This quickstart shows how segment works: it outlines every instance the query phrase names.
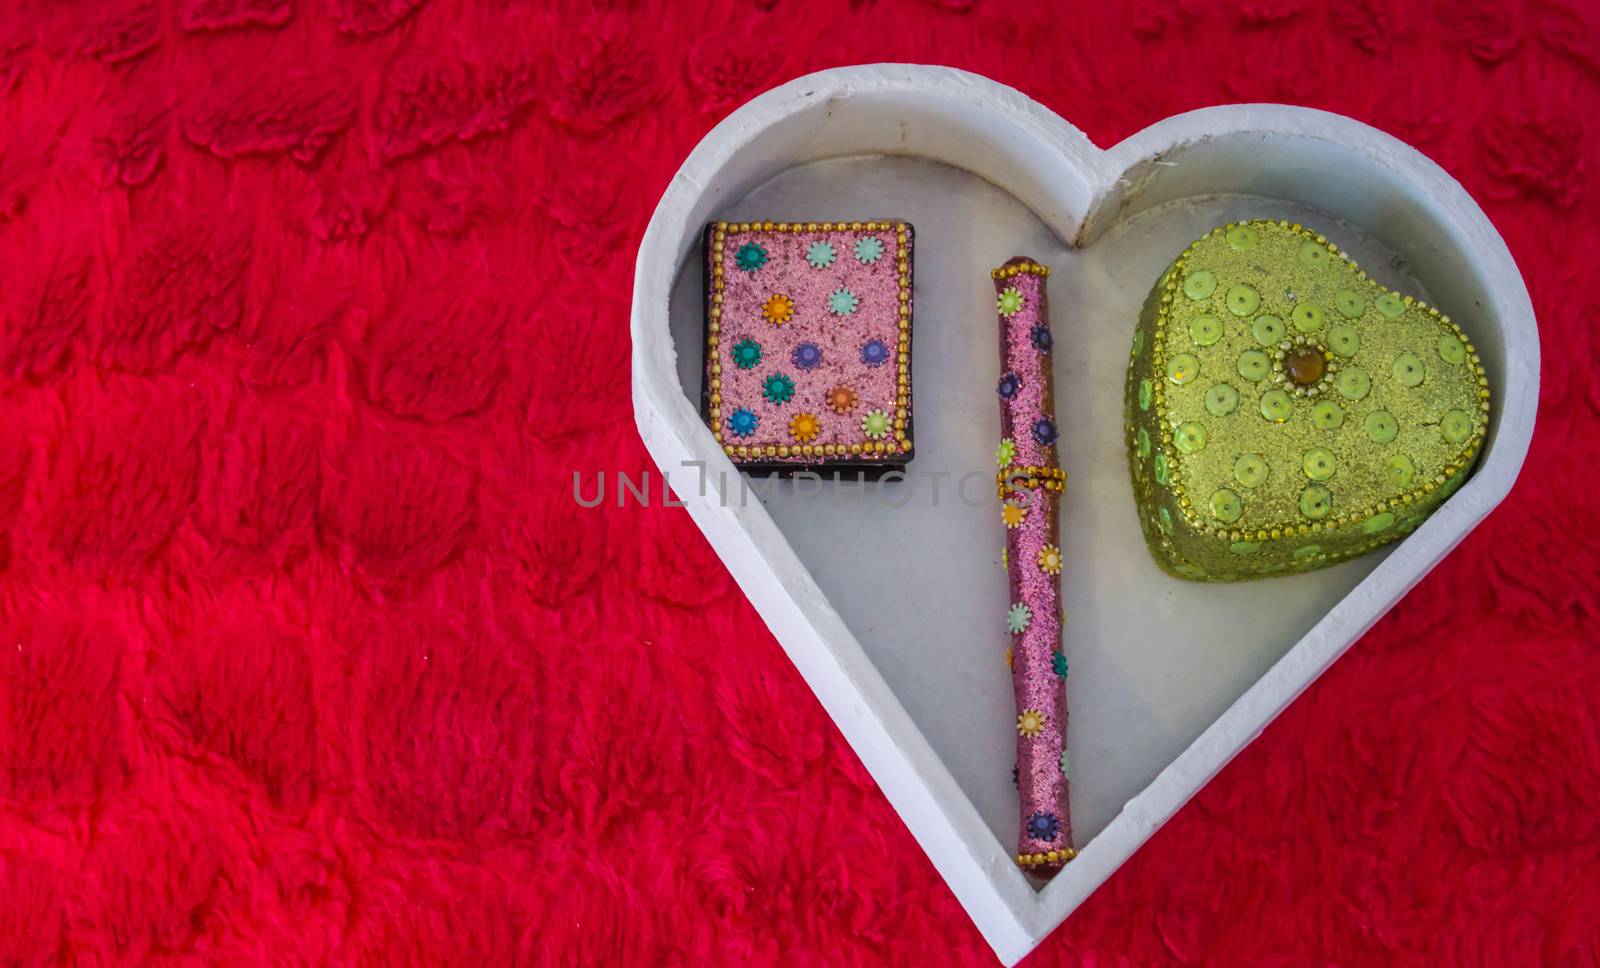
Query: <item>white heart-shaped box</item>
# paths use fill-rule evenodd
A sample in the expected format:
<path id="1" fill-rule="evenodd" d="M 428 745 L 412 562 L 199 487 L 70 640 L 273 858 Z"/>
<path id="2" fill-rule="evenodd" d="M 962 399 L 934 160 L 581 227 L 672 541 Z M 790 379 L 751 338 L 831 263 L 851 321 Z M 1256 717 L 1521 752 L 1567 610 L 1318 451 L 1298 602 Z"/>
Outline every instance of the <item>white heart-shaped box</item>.
<path id="1" fill-rule="evenodd" d="M 1032 949 L 1505 497 L 1518 473 L 1531 438 L 1538 394 L 1539 344 L 1525 284 L 1500 236 L 1459 184 L 1413 148 L 1342 115 L 1278 105 L 1235 105 L 1201 110 L 1164 120 L 1104 152 L 1058 116 L 1010 88 L 969 73 L 935 66 L 873 65 L 824 71 L 789 82 L 747 103 L 708 134 L 679 170 L 654 213 L 638 254 L 632 317 L 634 401 L 640 436 L 691 515 L 1002 961 L 1010 965 Z M 1292 597 L 1304 581 L 1303 608 L 1334 589 L 1341 597 L 1287 650 L 1267 651 L 1258 679 L 1233 691 L 1224 711 L 1187 734 L 1147 784 L 1141 775 L 1127 802 L 1098 808 L 1108 817 L 1059 876 L 1038 891 L 1013 864 L 1004 781 L 973 780 L 1010 730 L 1009 677 L 998 673 L 971 691 L 918 683 L 888 651 L 893 669 L 877 666 L 859 638 L 829 595 L 761 500 L 741 499 L 739 477 L 696 411 L 699 345 L 674 348 L 699 323 L 668 318 L 698 313 L 698 302 L 682 297 L 705 222 L 728 215 L 746 194 L 795 167 L 859 154 L 936 161 L 979 177 L 1011 194 L 1072 251 L 1084 251 L 1122 223 L 1195 197 L 1237 196 L 1305 207 L 1380 242 L 1476 340 L 1496 399 L 1489 440 L 1477 473 L 1428 522 L 1388 553 L 1335 578 L 1299 577 L 1213 589 L 1160 576 L 1138 538 L 1124 462 L 1090 469 L 1094 514 L 1066 507 L 1063 527 L 1093 546 L 1099 529 L 1119 529 L 1115 546 L 1096 545 L 1114 584 L 1101 597 L 1143 584 L 1152 610 L 1200 608 L 1201 594 Z M 968 340 L 995 367 L 993 297 L 987 270 L 1015 252 L 1001 250 L 925 283 L 925 259 L 937 239 L 918 223 L 916 412 L 919 462 L 926 460 L 950 397 L 930 391 L 920 367 L 930 342 Z M 1120 364 L 1112 364 L 1096 403 L 1062 429 L 1101 439 L 1100 457 L 1121 449 Z M 1100 643 L 1102 656 L 1129 649 L 1138 665 L 1189 662 L 1168 643 Z M 1094 779 L 1077 771 L 1079 744 L 1097 740 L 1072 697 L 1078 670 L 1069 684 L 1076 820 L 1081 789 Z M 872 207 L 836 214 L 812 210 L 744 213 L 744 218 L 902 217 L 905 211 Z M 930 303 L 925 287 L 954 285 L 968 304 L 961 313 Z M 998 568 L 964 611 L 987 611 L 1006 584 Z M 929 658 L 957 666 L 969 642 L 930 647 Z M 986 738 L 970 750 L 951 738 L 946 719 Z M 987 394 L 962 419 L 999 423 Z M 1052 288 L 1058 341 L 1069 333 L 1059 307 L 1072 296 Z M 1123 327 L 1107 336 L 1124 347 L 1134 324 L 1131 316 L 1103 323 Z M 960 748 L 962 784 L 935 747 Z M 1152 253 L 1144 287 L 1175 250 Z M 1143 288 L 1125 295 L 1136 308 Z"/>

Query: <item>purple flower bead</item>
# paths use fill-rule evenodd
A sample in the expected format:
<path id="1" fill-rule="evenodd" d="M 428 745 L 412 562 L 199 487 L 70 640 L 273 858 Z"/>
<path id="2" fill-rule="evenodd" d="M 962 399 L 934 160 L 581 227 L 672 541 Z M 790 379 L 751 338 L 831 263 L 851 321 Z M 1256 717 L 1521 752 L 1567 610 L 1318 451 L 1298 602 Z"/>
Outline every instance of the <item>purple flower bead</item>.
<path id="1" fill-rule="evenodd" d="M 1054 423 L 1049 417 L 1039 417 L 1032 426 L 1032 435 L 1035 441 L 1041 446 L 1052 446 L 1058 438 L 1058 433 Z"/>
<path id="2" fill-rule="evenodd" d="M 1041 841 L 1054 841 L 1060 831 L 1060 822 L 1056 816 L 1048 812 L 1040 812 L 1032 815 L 1028 818 L 1026 825 L 1027 833 L 1030 838 Z"/>
<path id="3" fill-rule="evenodd" d="M 795 348 L 792 354 L 792 361 L 795 366 L 804 370 L 810 370 L 820 365 L 822 358 L 821 348 L 810 342 L 801 344 Z"/>
<path id="4" fill-rule="evenodd" d="M 1015 372 L 1007 372 L 1000 378 L 997 388 L 997 392 L 1002 399 L 1009 400 L 1013 399 L 1021 389 L 1022 382 L 1020 377 Z"/>
<path id="5" fill-rule="evenodd" d="M 890 355 L 889 349 L 881 340 L 873 339 L 865 343 L 862 347 L 860 356 L 863 363 L 870 367 L 879 367 L 888 360 Z"/>
<path id="6" fill-rule="evenodd" d="M 1053 348 L 1053 337 L 1049 327 L 1041 323 L 1033 326 L 1030 332 L 1031 341 L 1034 348 L 1041 353 L 1050 353 Z"/>

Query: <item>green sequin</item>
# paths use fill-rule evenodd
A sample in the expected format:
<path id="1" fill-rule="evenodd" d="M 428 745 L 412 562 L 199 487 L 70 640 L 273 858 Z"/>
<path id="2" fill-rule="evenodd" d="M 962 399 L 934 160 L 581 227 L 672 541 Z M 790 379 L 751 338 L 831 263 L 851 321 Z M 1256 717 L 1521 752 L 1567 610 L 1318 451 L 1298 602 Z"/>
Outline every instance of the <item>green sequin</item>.
<path id="1" fill-rule="evenodd" d="M 1260 403 L 1260 410 L 1264 418 L 1277 423 L 1285 422 L 1292 416 L 1294 407 L 1291 397 L 1284 390 L 1272 390 L 1262 395 Z"/>
<path id="2" fill-rule="evenodd" d="M 1239 401 L 1239 394 L 1231 385 L 1220 383 L 1209 388 L 1206 392 L 1204 404 L 1208 412 L 1215 416 L 1227 416 L 1236 411 Z"/>
<path id="3" fill-rule="evenodd" d="M 1364 533 L 1373 534 L 1385 531 L 1395 523 L 1395 515 L 1391 512 L 1382 512 L 1369 518 L 1361 524 Z"/>
<path id="4" fill-rule="evenodd" d="M 1353 319 L 1359 318 L 1365 310 L 1365 299 L 1351 290 L 1345 289 L 1335 293 L 1334 300 L 1335 307 L 1343 316 Z"/>
<path id="5" fill-rule="evenodd" d="M 1313 424 L 1320 429 L 1327 430 L 1338 429 L 1344 423 L 1344 412 L 1340 406 L 1331 400 L 1322 400 L 1313 405 L 1311 413 Z"/>
<path id="6" fill-rule="evenodd" d="M 1271 369 L 1271 360 L 1265 353 L 1259 350 L 1247 350 L 1240 355 L 1237 367 L 1239 374 L 1245 379 L 1252 382 L 1257 382 L 1265 378 Z"/>
<path id="7" fill-rule="evenodd" d="M 1321 484 L 1313 484 L 1306 487 L 1301 493 L 1299 501 L 1299 510 L 1306 517 L 1313 520 L 1319 520 L 1327 516 L 1332 510 L 1333 497 L 1331 491 Z"/>
<path id="8" fill-rule="evenodd" d="M 1315 481 L 1327 481 L 1335 475 L 1337 468 L 1337 462 L 1333 453 L 1325 448 L 1313 448 L 1304 454 L 1302 460 L 1302 468 L 1307 477 Z"/>
<path id="9" fill-rule="evenodd" d="M 1265 346 L 1275 345 L 1285 337 L 1287 330 L 1283 321 L 1279 316 L 1268 314 L 1263 314 L 1256 319 L 1252 327 L 1252 334 L 1258 343 Z"/>
<path id="10" fill-rule="evenodd" d="M 1231 523 L 1237 521 L 1243 514 L 1243 502 L 1239 495 L 1234 491 L 1224 488 L 1213 493 L 1210 499 L 1211 512 L 1216 519 L 1224 523 Z"/>
<path id="11" fill-rule="evenodd" d="M 1141 459 L 1149 459 L 1151 448 L 1151 442 L 1147 431 L 1141 427 L 1136 434 L 1136 444 L 1138 453 Z"/>
<path id="12" fill-rule="evenodd" d="M 1386 292 L 1375 299 L 1375 304 L 1381 313 L 1390 318 L 1398 318 L 1404 314 L 1406 306 L 1402 297 L 1392 292 Z"/>
<path id="13" fill-rule="evenodd" d="M 1305 333 L 1314 333 L 1320 331 L 1324 324 L 1324 314 L 1320 308 L 1307 302 L 1296 306 L 1291 313 L 1291 320 L 1296 329 Z"/>
<path id="14" fill-rule="evenodd" d="M 1257 541 L 1237 541 L 1230 544 L 1229 548 L 1230 552 L 1237 555 L 1246 556 L 1257 554 L 1261 550 L 1262 544 Z"/>
<path id="15" fill-rule="evenodd" d="M 1473 427 L 1471 418 L 1464 412 L 1457 410 L 1452 410 L 1445 413 L 1441 419 L 1440 427 L 1443 437 L 1452 444 L 1458 444 L 1464 441 L 1471 435 Z"/>
<path id="16" fill-rule="evenodd" d="M 1226 304 L 1229 310 L 1233 315 L 1241 317 L 1252 315 L 1259 307 L 1260 297 L 1256 289 L 1246 284 L 1236 284 L 1229 289 L 1226 298 Z"/>
<path id="17" fill-rule="evenodd" d="M 1437 350 L 1440 357 L 1447 363 L 1453 365 L 1459 365 L 1465 361 L 1466 357 L 1465 347 L 1461 340 L 1452 334 L 1444 334 L 1438 339 Z"/>
<path id="18" fill-rule="evenodd" d="M 1149 379 L 1143 379 L 1139 382 L 1138 389 L 1138 403 L 1141 411 L 1149 411 L 1153 400 L 1153 385 Z"/>
<path id="19" fill-rule="evenodd" d="M 1175 447 L 1181 452 L 1187 454 L 1194 454 L 1203 450 L 1206 444 L 1206 434 L 1204 429 L 1200 424 L 1192 422 L 1186 422 L 1177 427 L 1173 439 Z"/>
<path id="20" fill-rule="evenodd" d="M 1163 486 L 1169 485 L 1169 461 L 1164 453 L 1156 453 L 1153 461 L 1155 481 Z"/>
<path id="21" fill-rule="evenodd" d="M 1216 290 L 1217 282 L 1215 274 L 1207 270 L 1198 270 L 1188 274 L 1185 278 L 1182 287 L 1186 296 L 1192 300 L 1198 300 L 1208 298 Z"/>
<path id="22" fill-rule="evenodd" d="M 1248 251 L 1256 247 L 1259 237 L 1254 229 L 1245 225 L 1235 225 L 1227 230 L 1224 236 L 1225 242 L 1236 251 Z"/>
<path id="23" fill-rule="evenodd" d="M 1331 260 L 1331 254 L 1324 245 L 1308 240 L 1301 244 L 1298 253 L 1301 262 L 1313 268 L 1325 268 Z"/>
<path id="24" fill-rule="evenodd" d="M 1233 470 L 1235 481 L 1247 488 L 1255 488 L 1264 483 L 1269 477 L 1269 466 L 1264 458 L 1252 453 L 1246 453 L 1241 455 L 1236 459 Z"/>
<path id="25" fill-rule="evenodd" d="M 1386 411 L 1378 410 L 1369 414 L 1363 423 L 1364 429 L 1371 440 L 1376 443 L 1384 444 L 1394 440 L 1398 433 L 1398 423 L 1393 415 Z"/>
<path id="26" fill-rule="evenodd" d="M 1168 379 L 1174 384 L 1183 385 L 1190 383 L 1199 375 L 1200 363 L 1196 356 L 1186 353 L 1182 353 L 1172 356 L 1168 361 L 1166 370 Z"/>
<path id="27" fill-rule="evenodd" d="M 1371 383 L 1370 378 L 1365 371 L 1353 367 L 1344 369 L 1338 377 L 1337 386 L 1340 395 L 1349 400 L 1358 401 L 1365 398 L 1370 391 Z"/>
<path id="28" fill-rule="evenodd" d="M 1341 357 L 1349 357 L 1354 355 L 1360 347 L 1360 337 L 1355 327 L 1342 323 L 1332 328 L 1328 334 L 1328 348 Z"/>
<path id="29" fill-rule="evenodd" d="M 1403 353 L 1395 358 L 1392 368 L 1393 376 L 1401 385 L 1409 388 L 1417 386 L 1424 382 L 1426 370 L 1423 361 L 1413 353 Z"/>
<path id="30" fill-rule="evenodd" d="M 1415 475 L 1415 466 L 1410 457 L 1404 454 L 1396 454 L 1387 460 L 1384 467 L 1384 480 L 1393 488 L 1398 491 L 1409 487 L 1414 479 Z"/>
<path id="31" fill-rule="evenodd" d="M 1212 315 L 1202 315 L 1194 319 L 1190 325 L 1190 337 L 1195 344 L 1201 346 L 1208 346 L 1214 344 L 1221 338 L 1223 331 L 1220 319 Z"/>

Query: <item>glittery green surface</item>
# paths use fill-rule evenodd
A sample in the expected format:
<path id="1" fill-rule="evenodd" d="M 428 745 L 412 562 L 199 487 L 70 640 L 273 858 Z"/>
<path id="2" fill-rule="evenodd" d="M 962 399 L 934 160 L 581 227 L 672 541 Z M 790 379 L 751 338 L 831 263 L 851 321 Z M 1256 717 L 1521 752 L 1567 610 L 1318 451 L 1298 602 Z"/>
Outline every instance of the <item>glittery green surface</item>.
<path id="1" fill-rule="evenodd" d="M 1286 222 L 1253 221 L 1217 228 L 1191 245 L 1158 280 L 1141 313 L 1127 381 L 1126 430 L 1135 494 L 1147 543 L 1163 568 L 1184 578 L 1230 581 L 1322 567 L 1394 541 L 1419 525 L 1469 474 L 1487 428 L 1490 398 L 1480 358 L 1460 327 L 1428 306 L 1374 283 L 1346 256 L 1314 231 Z M 1298 386 L 1283 369 L 1288 354 L 1320 353 L 1325 367 L 1319 383 Z"/>

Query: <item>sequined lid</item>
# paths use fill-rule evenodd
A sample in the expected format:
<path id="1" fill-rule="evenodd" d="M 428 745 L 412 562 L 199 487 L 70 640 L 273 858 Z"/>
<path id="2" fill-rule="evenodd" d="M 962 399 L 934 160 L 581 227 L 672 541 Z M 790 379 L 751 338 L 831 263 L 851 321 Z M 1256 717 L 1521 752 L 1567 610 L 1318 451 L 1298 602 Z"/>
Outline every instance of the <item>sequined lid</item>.
<path id="1" fill-rule="evenodd" d="M 714 436 L 735 464 L 787 468 L 867 463 L 902 464 L 912 456 L 910 408 L 911 226 L 900 221 L 716 223 L 707 227 L 705 416 Z"/>
<path id="2" fill-rule="evenodd" d="M 1191 579 L 1232 580 L 1321 567 L 1370 550 L 1412 531 L 1467 478 L 1489 425 L 1489 390 L 1479 356 L 1460 326 L 1427 305 L 1376 284 L 1323 235 L 1289 222 L 1254 221 L 1217 228 L 1192 244 L 1158 280 L 1140 315 L 1127 382 L 1126 437 L 1136 497 L 1148 545 L 1166 571 Z"/>

